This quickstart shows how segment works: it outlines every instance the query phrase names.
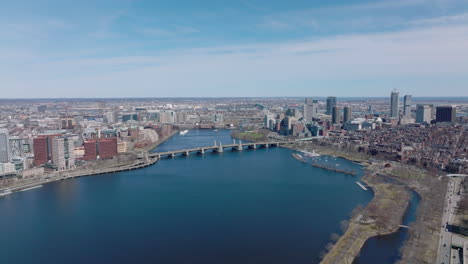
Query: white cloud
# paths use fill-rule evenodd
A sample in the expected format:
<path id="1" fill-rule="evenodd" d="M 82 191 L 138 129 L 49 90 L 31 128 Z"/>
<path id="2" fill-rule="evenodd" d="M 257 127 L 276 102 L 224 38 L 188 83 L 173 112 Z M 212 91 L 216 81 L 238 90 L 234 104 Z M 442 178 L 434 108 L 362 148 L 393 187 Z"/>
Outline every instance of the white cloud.
<path id="1" fill-rule="evenodd" d="M 5 92 L 6 97 L 37 96 L 49 96 L 53 95 L 69 97 L 96 96 L 222 96 L 301 95 L 325 93 L 330 94 L 336 89 L 342 95 L 364 95 L 347 90 L 347 86 L 351 86 L 353 81 L 372 82 L 358 91 L 370 95 L 383 95 L 389 86 L 407 86 L 415 91 L 425 95 L 451 95 L 468 96 L 468 90 L 459 88 L 467 85 L 468 53 L 468 24 L 415 28 L 397 32 L 345 35 L 310 40 L 260 44 L 223 46 L 199 49 L 174 50 L 159 56 L 132 56 L 84 59 L 71 58 L 58 61 L 47 61 L 47 53 L 42 64 L 17 64 L 16 68 L 21 68 L 21 72 L 13 71 L 16 62 L 12 61 L 3 70 L 0 65 L 0 76 L 4 86 L 12 88 Z M 309 90 L 319 84 L 324 87 L 320 90 Z M 33 89 L 38 87 L 45 93 L 35 93 Z"/>

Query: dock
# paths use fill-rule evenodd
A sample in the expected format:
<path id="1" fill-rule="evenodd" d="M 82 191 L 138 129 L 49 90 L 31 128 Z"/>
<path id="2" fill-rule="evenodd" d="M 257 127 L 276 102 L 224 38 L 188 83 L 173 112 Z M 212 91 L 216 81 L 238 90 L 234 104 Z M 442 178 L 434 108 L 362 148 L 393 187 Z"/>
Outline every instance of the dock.
<path id="1" fill-rule="evenodd" d="M 356 184 L 364 190 L 367 191 L 368 190 L 364 185 L 359 182 L 356 181 Z"/>
<path id="2" fill-rule="evenodd" d="M 18 190 L 21 191 L 25 191 L 34 189 L 42 187 L 42 185 L 37 185 L 35 186 L 22 189 Z"/>
<path id="3" fill-rule="evenodd" d="M 356 172 L 349 170 L 339 169 L 335 167 L 332 167 L 317 163 L 311 163 L 311 165 L 318 168 L 325 169 L 331 171 L 347 174 L 352 175 L 356 175 Z"/>

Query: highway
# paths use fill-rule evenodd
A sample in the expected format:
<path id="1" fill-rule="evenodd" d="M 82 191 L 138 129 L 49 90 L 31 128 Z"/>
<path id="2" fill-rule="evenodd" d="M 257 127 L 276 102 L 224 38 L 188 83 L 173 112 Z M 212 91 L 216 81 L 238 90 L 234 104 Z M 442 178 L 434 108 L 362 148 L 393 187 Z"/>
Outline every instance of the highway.
<path id="1" fill-rule="evenodd" d="M 445 198 L 444 210 L 442 220 L 437 261 L 436 263 L 440 264 L 461 263 L 456 261 L 454 258 L 450 263 L 452 254 L 451 250 L 452 240 L 452 233 L 447 230 L 447 224 L 452 224 L 455 216 L 455 209 L 457 204 L 461 197 L 458 193 L 460 188 L 461 178 L 450 178 L 449 181 L 447 191 Z"/>

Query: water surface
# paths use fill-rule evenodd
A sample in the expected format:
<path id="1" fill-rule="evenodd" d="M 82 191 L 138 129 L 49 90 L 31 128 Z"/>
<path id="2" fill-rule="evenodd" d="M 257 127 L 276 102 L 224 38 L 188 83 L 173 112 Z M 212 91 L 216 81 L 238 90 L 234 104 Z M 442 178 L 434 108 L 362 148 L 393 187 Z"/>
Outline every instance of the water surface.
<path id="1" fill-rule="evenodd" d="M 252 263 L 319 263 L 319 255 L 329 241 L 330 234 L 340 232 L 340 221 L 348 219 L 350 211 L 358 204 L 366 204 L 372 197 L 371 192 L 360 189 L 355 183 L 358 177 L 323 170 L 298 161 L 291 157 L 291 151 L 283 148 L 271 148 L 238 152 L 229 150 L 221 154 L 208 152 L 204 155 L 177 156 L 173 159 L 165 159 L 150 167 L 134 171 L 74 179 L 48 184 L 41 188 L 15 193 L 0 200 L 0 263 Z M 215 139 L 226 144 L 231 143 L 230 131 L 194 130 L 183 136 L 177 135 L 158 147 L 157 151 L 212 145 Z M 357 165 L 342 159 L 320 157 L 323 161 L 354 169 L 360 169 Z"/>

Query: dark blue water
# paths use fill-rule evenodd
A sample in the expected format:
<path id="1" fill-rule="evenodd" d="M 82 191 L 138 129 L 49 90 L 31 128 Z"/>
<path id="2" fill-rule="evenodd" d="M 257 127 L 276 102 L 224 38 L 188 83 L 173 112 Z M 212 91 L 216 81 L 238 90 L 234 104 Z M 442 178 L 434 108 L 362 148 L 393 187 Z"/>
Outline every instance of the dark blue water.
<path id="1" fill-rule="evenodd" d="M 400 258 L 400 249 L 408 237 L 408 229 L 404 228 L 399 228 L 397 232 L 391 234 L 380 236 L 376 236 L 368 239 L 362 248 L 359 256 L 355 260 L 352 264 L 365 264 L 370 263 L 389 264 L 396 263 Z M 416 220 L 416 210 L 420 200 L 419 196 L 415 191 L 410 191 L 411 197 L 410 203 L 402 222 L 404 225 L 408 225 Z"/>
<path id="2" fill-rule="evenodd" d="M 371 192 L 360 189 L 355 183 L 359 176 L 351 176 L 319 169 L 291 158 L 291 151 L 283 148 L 270 148 L 239 152 L 227 151 L 221 154 L 210 153 L 162 160 L 153 166 L 136 171 L 81 178 L 47 184 L 41 188 L 12 194 L 0 200 L 0 263 L 277 263 L 318 263 L 319 255 L 329 241 L 330 233 L 340 233 L 339 222 L 349 218 L 349 214 L 357 204 L 366 204 L 372 197 Z M 197 130 L 183 136 L 177 135 L 158 147 L 158 151 L 208 145 L 212 145 L 214 139 L 221 140 L 226 144 L 232 142 L 229 131 L 218 132 Z M 345 160 L 322 157 L 324 161 L 355 169 L 360 167 Z"/>

